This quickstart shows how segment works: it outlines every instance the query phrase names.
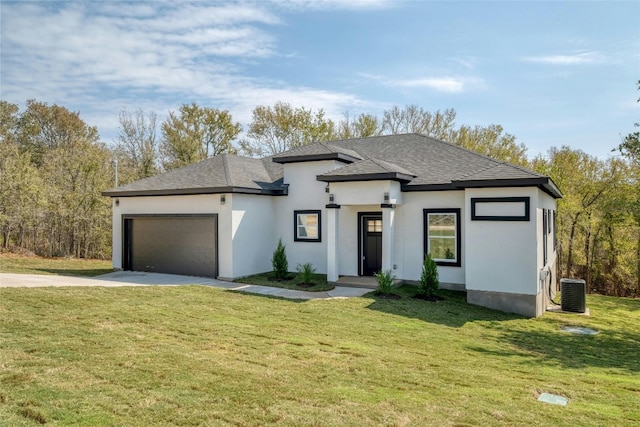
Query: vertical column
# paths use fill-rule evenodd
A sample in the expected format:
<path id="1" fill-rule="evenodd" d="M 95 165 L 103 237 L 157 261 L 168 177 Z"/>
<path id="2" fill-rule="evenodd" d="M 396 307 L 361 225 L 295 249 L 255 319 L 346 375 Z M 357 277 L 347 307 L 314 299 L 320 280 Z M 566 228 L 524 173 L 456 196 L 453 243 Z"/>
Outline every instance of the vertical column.
<path id="1" fill-rule="evenodd" d="M 389 205 L 383 205 L 382 208 L 382 271 L 390 270 L 393 271 L 394 257 L 394 239 L 395 231 L 394 233 L 395 222 L 394 220 L 395 212 L 394 208 Z"/>
<path id="2" fill-rule="evenodd" d="M 337 282 L 339 277 L 339 267 L 338 263 L 339 259 L 338 252 L 339 224 L 339 205 L 327 205 L 327 282 Z"/>

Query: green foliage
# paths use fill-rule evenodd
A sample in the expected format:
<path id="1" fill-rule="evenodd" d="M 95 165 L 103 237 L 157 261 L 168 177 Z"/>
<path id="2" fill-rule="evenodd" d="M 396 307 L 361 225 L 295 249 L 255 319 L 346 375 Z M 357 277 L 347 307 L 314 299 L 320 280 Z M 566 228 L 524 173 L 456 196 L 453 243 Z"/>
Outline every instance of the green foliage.
<path id="1" fill-rule="evenodd" d="M 523 143 L 517 144 L 515 136 L 507 133 L 503 133 L 504 129 L 499 125 L 492 124 L 488 126 L 463 126 L 450 132 L 446 139 L 449 142 L 480 154 L 499 160 L 522 166 L 528 166 L 529 162 L 526 154 L 527 148 Z"/>
<path id="2" fill-rule="evenodd" d="M 246 139 L 240 142 L 243 153 L 250 156 L 261 156 L 277 154 L 315 142 L 331 140 L 335 135 L 335 125 L 330 119 L 326 119 L 322 108 L 315 112 L 304 107 L 294 108 L 291 104 L 278 101 L 272 106 L 257 106 L 253 111 L 253 115 Z"/>
<path id="3" fill-rule="evenodd" d="M 391 270 L 386 270 L 375 273 L 375 277 L 378 283 L 378 287 L 377 290 L 380 294 L 385 295 L 390 295 L 392 287 L 395 277 Z"/>
<path id="4" fill-rule="evenodd" d="M 446 248 L 445 254 L 445 258 L 448 259 L 454 259 L 455 257 L 454 253 L 452 252 L 450 248 Z"/>
<path id="5" fill-rule="evenodd" d="M 273 254 L 272 259 L 273 277 L 280 279 L 286 279 L 288 276 L 288 264 L 285 247 L 280 238 L 277 247 Z"/>
<path id="6" fill-rule="evenodd" d="M 313 283 L 314 275 L 316 270 L 311 263 L 307 263 L 303 264 L 297 264 L 297 270 L 300 275 L 300 279 L 303 283 L 308 284 Z"/>
<path id="7" fill-rule="evenodd" d="M 434 296 L 437 292 L 439 288 L 439 275 L 436 262 L 431 258 L 430 254 L 426 254 L 423 264 L 422 271 L 420 279 L 420 293 L 426 297 L 430 297 Z"/>
<path id="8" fill-rule="evenodd" d="M 358 115 L 354 120 L 350 120 L 349 114 L 345 114 L 345 118 L 338 123 L 336 138 L 341 139 L 363 138 L 367 137 L 380 135 L 382 131 L 382 126 L 378 118 L 371 114 L 363 114 Z"/>
<path id="9" fill-rule="evenodd" d="M 160 149 L 163 158 L 162 162 L 165 169 L 173 169 L 197 162 L 213 156 L 226 153 L 235 154 L 236 152 L 232 142 L 242 130 L 241 124 L 233 122 L 231 114 L 226 110 L 204 107 L 199 107 L 196 103 L 182 105 L 178 113 L 170 112 L 168 117 L 162 125 L 162 138 Z"/>
<path id="10" fill-rule="evenodd" d="M 78 114 L 63 107 L 29 100 L 25 111 L 20 113 L 16 106 L 2 102 L 0 129 L 2 138 L 0 145 L 0 225 L 2 245 L 6 248 L 16 247 L 45 255 L 105 258 L 110 256 L 110 201 L 101 196 L 100 192 L 112 185 L 111 154 L 105 145 L 100 142 L 97 129 L 86 124 Z"/>

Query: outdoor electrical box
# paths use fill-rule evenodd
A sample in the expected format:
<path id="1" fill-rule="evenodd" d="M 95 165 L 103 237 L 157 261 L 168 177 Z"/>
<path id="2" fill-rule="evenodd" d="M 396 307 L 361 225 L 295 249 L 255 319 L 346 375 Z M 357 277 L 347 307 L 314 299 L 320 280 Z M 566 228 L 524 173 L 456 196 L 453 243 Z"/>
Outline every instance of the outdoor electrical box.
<path id="1" fill-rule="evenodd" d="M 571 279 L 563 278 L 560 280 L 561 288 L 561 309 L 564 311 L 583 313 L 586 311 L 586 284 L 584 280 L 580 279 Z"/>

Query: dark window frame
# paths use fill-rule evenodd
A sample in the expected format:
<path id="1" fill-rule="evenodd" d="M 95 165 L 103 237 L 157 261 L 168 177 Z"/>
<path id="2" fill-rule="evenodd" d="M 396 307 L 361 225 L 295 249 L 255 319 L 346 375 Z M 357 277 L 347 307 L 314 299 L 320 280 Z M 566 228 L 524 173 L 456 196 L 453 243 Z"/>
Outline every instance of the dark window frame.
<path id="1" fill-rule="evenodd" d="M 322 229 L 321 210 L 294 210 L 293 222 L 294 228 L 294 242 L 321 242 L 322 233 Z M 298 219 L 299 215 L 308 215 L 313 214 L 317 215 L 318 221 L 318 234 L 317 238 L 300 237 L 298 233 Z"/>
<path id="2" fill-rule="evenodd" d="M 492 197 L 488 198 L 471 198 L 471 221 L 530 221 L 530 197 Z M 525 207 L 525 213 L 521 216 L 482 216 L 476 214 L 476 203 L 524 203 Z"/>
<path id="3" fill-rule="evenodd" d="M 543 266 L 546 266 L 548 261 L 548 233 L 549 235 L 548 213 L 547 209 L 543 209 L 542 212 L 543 219 L 542 226 L 542 233 L 543 255 Z"/>
<path id="4" fill-rule="evenodd" d="M 461 266 L 462 251 L 461 250 L 462 235 L 461 224 L 461 208 L 438 208 L 436 209 L 423 209 L 423 256 L 429 253 L 429 224 L 428 220 L 429 214 L 455 214 L 456 218 L 455 220 L 456 232 L 455 240 L 456 254 L 456 261 L 435 260 L 436 264 L 440 266 L 459 267 Z"/>

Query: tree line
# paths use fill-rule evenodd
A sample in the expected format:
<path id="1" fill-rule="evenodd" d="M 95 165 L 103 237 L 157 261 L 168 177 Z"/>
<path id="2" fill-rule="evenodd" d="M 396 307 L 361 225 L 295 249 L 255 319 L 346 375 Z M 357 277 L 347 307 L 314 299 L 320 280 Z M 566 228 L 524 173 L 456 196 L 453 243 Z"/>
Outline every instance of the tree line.
<path id="1" fill-rule="evenodd" d="M 97 128 L 87 125 L 78 114 L 60 106 L 29 100 L 23 112 L 14 104 L 0 100 L 0 242 L 4 250 L 30 251 L 43 256 L 70 256 L 88 258 L 109 258 L 111 253 L 111 211 L 109 201 L 99 193 L 114 186 L 116 163 L 120 185 L 225 153 L 256 157 L 270 156 L 314 142 L 416 132 L 551 176 L 565 196 L 558 202 L 558 245 L 560 276 L 584 278 L 593 292 L 622 296 L 640 296 L 640 163 L 639 132 L 632 133 L 611 148 L 620 155 L 603 160 L 567 146 L 550 148 L 547 154 L 528 159 L 526 146 L 498 125 L 480 126 L 458 125 L 454 109 L 431 112 L 415 105 L 390 107 L 379 116 L 365 113 L 335 121 L 327 117 L 322 109 L 314 110 L 279 102 L 269 106 L 256 106 L 246 129 L 226 110 L 185 103 L 160 123 L 156 112 L 120 110 L 118 136 L 111 145 L 101 141 Z"/>

